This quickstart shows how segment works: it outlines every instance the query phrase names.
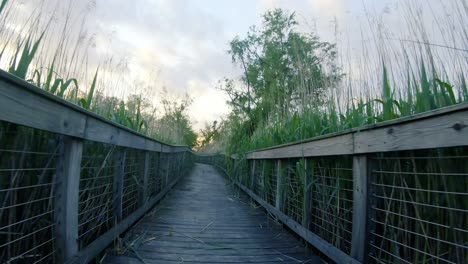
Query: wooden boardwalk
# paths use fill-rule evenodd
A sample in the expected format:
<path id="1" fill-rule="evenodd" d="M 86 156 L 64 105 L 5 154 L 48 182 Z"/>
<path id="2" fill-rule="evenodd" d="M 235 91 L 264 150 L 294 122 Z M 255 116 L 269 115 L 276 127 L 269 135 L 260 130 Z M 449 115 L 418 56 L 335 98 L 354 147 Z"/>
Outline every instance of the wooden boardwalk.
<path id="1" fill-rule="evenodd" d="M 124 241 L 127 245 L 124 254 L 109 253 L 105 258 L 104 263 L 251 263 L 323 263 L 318 257 L 308 254 L 300 242 L 267 216 L 263 208 L 255 208 L 250 203 L 250 199 L 244 194 L 231 185 L 210 165 L 196 164 L 192 173 L 181 180 L 162 202 L 128 232 Z"/>

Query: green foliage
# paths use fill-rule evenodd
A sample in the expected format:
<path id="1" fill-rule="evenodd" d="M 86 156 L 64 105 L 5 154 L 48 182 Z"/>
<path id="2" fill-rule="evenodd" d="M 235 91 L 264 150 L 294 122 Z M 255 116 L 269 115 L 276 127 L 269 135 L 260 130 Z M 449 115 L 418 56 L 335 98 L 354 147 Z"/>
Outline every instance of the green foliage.
<path id="1" fill-rule="evenodd" d="M 226 78 L 221 83 L 221 88 L 229 97 L 232 111 L 220 129 L 222 137 L 211 144 L 223 144 L 224 152 L 228 154 L 244 153 L 252 150 L 295 141 L 385 121 L 463 102 L 468 100 L 468 90 L 464 74 L 460 73 L 459 86 L 455 87 L 449 79 L 442 79 L 430 54 L 426 60 L 421 59 L 415 70 L 408 65 L 406 76 L 397 76 L 397 81 L 386 63 L 382 62 L 380 86 L 378 95 L 362 94 L 359 99 L 348 97 L 350 101 L 344 102 L 336 99 L 329 90 L 344 85 L 340 83 L 342 76 L 333 61 L 336 55 L 334 44 L 320 42 L 314 35 L 295 32 L 296 21 L 293 13 L 289 14 L 277 9 L 266 13 L 263 17 L 263 24 L 261 28 L 252 27 L 245 39 L 235 38 L 230 44 L 230 53 L 234 63 L 240 65 L 244 72 L 240 84 L 234 80 Z M 348 87 L 348 95 L 352 95 L 352 87 Z"/>
<path id="2" fill-rule="evenodd" d="M 88 110 L 91 110 L 91 104 L 94 96 L 95 88 L 96 90 L 97 78 L 99 69 L 97 69 L 93 79 L 92 83 L 88 92 L 87 95 L 86 99 L 84 98 L 79 99 L 78 104 L 79 105 L 84 108 Z"/>
<path id="3" fill-rule="evenodd" d="M 329 43 L 319 41 L 318 37 L 311 34 L 303 34 L 296 31 L 297 22 L 294 13 L 288 13 L 280 9 L 276 9 L 266 13 L 263 17 L 263 28 L 259 29 L 252 27 L 245 39 L 235 38 L 231 41 L 229 53 L 231 54 L 233 62 L 241 66 L 244 72 L 242 79 L 244 87 L 236 86 L 233 80 L 225 79 L 220 88 L 227 93 L 230 98 L 229 104 L 233 107 L 233 112 L 241 117 L 248 119 L 252 125 L 248 131 L 251 135 L 255 129 L 256 123 L 270 123 L 288 116 L 292 113 L 310 107 L 317 107 L 323 103 L 323 94 L 328 86 L 333 86 L 340 77 L 332 63 L 335 57 L 335 46 Z M 331 67 L 330 74 L 324 70 Z"/>
<path id="4" fill-rule="evenodd" d="M 19 55 L 21 48 L 22 44 L 20 43 L 17 48 L 17 50 L 10 63 L 10 68 L 9 66 L 8 72 L 20 78 L 25 79 L 28 72 L 29 67 L 33 59 L 36 54 L 40 44 L 45 32 L 43 32 L 37 40 L 33 44 L 32 41 L 31 36 L 29 36 L 25 43 L 20 56 Z"/>

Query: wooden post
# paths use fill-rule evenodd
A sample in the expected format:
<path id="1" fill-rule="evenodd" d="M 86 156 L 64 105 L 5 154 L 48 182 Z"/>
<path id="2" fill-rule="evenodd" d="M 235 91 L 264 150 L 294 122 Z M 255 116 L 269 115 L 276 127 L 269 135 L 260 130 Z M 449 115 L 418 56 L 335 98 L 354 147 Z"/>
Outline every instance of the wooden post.
<path id="1" fill-rule="evenodd" d="M 277 160 L 277 168 L 276 181 L 277 185 L 276 196 L 276 209 L 280 210 L 281 212 L 281 191 L 282 179 L 282 175 L 281 168 L 282 170 L 281 160 Z"/>
<path id="2" fill-rule="evenodd" d="M 353 225 L 352 230 L 352 239 L 351 256 L 360 262 L 364 262 L 365 258 L 365 254 L 367 234 L 366 230 L 367 220 L 367 200 L 368 196 L 367 194 L 368 182 L 367 184 L 368 176 L 368 158 L 364 155 L 353 156 L 353 216 L 352 221 Z"/>
<path id="3" fill-rule="evenodd" d="M 267 161 L 265 159 L 262 163 L 261 181 L 262 183 L 262 197 L 265 201 L 266 200 L 266 196 L 265 187 L 266 186 L 265 181 L 265 169 Z"/>
<path id="4" fill-rule="evenodd" d="M 185 174 L 187 171 L 185 160 L 186 151 L 185 151 L 182 153 L 181 166 L 183 168 L 181 174 L 182 177 L 186 175 Z"/>
<path id="5" fill-rule="evenodd" d="M 311 177 L 312 179 L 313 170 L 311 173 L 310 169 L 308 165 L 308 159 L 304 157 L 304 164 L 305 176 L 303 180 L 304 191 L 303 212 L 303 216 L 302 223 L 304 227 L 308 229 L 310 224 L 311 204 L 310 206 L 311 198 L 311 187 L 309 186 L 312 180 Z"/>
<path id="6" fill-rule="evenodd" d="M 141 170 L 142 174 L 140 179 L 138 193 L 139 206 L 143 206 L 145 204 L 146 200 L 146 195 L 148 187 L 149 167 L 150 159 L 150 155 L 149 151 L 145 151 L 142 158 Z"/>
<path id="7" fill-rule="evenodd" d="M 117 223 L 122 220 L 123 193 L 125 162 L 126 154 L 125 150 L 118 149 L 116 153 L 115 159 L 114 170 L 114 192 L 113 190 L 114 198 L 114 202 L 115 210 L 114 215 Z"/>
<path id="8" fill-rule="evenodd" d="M 57 241 L 56 245 L 58 248 L 58 262 L 62 263 L 68 260 L 78 253 L 78 225 L 79 203 L 79 190 L 81 163 L 82 158 L 83 146 L 82 140 L 70 137 L 64 136 L 61 140 L 60 156 L 57 169 L 56 179 L 55 218 L 55 234 Z"/>
<path id="9" fill-rule="evenodd" d="M 251 176 L 250 189 L 255 192 L 255 175 L 256 165 L 256 161 L 255 159 L 253 160 L 252 161 Z"/>
<path id="10" fill-rule="evenodd" d="M 165 182 L 164 187 L 168 186 L 169 184 L 169 174 L 171 169 L 170 165 L 171 155 L 172 154 L 168 153 L 166 155 L 167 160 L 166 158 L 166 169 Z"/>

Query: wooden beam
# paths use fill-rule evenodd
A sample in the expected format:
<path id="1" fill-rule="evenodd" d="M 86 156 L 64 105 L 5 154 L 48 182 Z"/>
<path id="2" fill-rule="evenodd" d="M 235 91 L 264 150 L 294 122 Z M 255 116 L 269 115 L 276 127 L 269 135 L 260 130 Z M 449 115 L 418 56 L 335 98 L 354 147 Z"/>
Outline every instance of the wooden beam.
<path id="1" fill-rule="evenodd" d="M 252 160 L 251 163 L 252 164 L 251 167 L 251 171 L 250 176 L 251 174 L 250 183 L 250 187 L 253 191 L 254 190 L 256 181 L 255 182 L 256 164 L 256 160 Z"/>
<path id="2" fill-rule="evenodd" d="M 172 151 L 171 146 L 158 141 L 141 134 L 121 125 L 111 121 L 40 89 L 33 85 L 12 75 L 0 70 L 0 114 L 0 120 L 54 133 L 93 141 L 121 146 L 152 151 L 157 151 L 168 152 Z M 188 151 L 190 149 L 186 146 L 174 146 L 174 152 Z"/>
<path id="3" fill-rule="evenodd" d="M 468 103 L 462 104 L 440 109 L 425 113 L 380 123 L 378 124 L 327 135 L 292 143 L 254 151 L 247 154 L 247 159 L 273 159 L 327 156 L 342 155 L 367 154 L 369 153 L 397 151 L 449 147 L 468 146 Z"/>
<path id="4" fill-rule="evenodd" d="M 57 240 L 56 246 L 58 250 L 57 257 L 58 261 L 62 262 L 66 261 L 78 253 L 78 224 L 79 202 L 79 192 L 80 172 L 83 148 L 83 142 L 79 139 L 68 137 L 62 137 L 60 154 L 57 168 L 55 194 L 55 236 Z"/>
<path id="5" fill-rule="evenodd" d="M 147 199 L 146 195 L 148 187 L 149 179 L 149 175 L 150 157 L 150 153 L 149 151 L 145 151 L 142 156 L 141 171 L 142 173 L 140 183 L 138 187 L 138 194 L 139 206 L 140 206 L 144 205 Z"/>
<path id="6" fill-rule="evenodd" d="M 113 190 L 114 200 L 114 206 L 115 210 L 114 214 L 117 222 L 120 222 L 122 219 L 123 194 L 124 184 L 124 180 L 126 152 L 124 149 L 118 149 L 115 154 L 114 169 L 114 186 Z"/>
<path id="7" fill-rule="evenodd" d="M 368 219 L 367 210 L 367 200 L 368 196 L 367 192 L 368 188 L 368 161 L 367 156 L 363 155 L 353 156 L 353 196 L 352 237 L 351 256 L 361 262 L 365 262 L 365 254 L 367 238 L 367 217 Z"/>
<path id="8" fill-rule="evenodd" d="M 306 157 L 304 160 L 304 167 L 305 173 L 303 181 L 304 190 L 303 211 L 303 216 L 302 223 L 305 228 L 309 228 L 310 223 L 311 209 L 311 187 L 309 186 L 312 182 L 312 177 L 313 171 L 310 171 L 310 167 L 308 164 L 309 161 Z"/>
<path id="9" fill-rule="evenodd" d="M 277 186 L 276 187 L 276 197 L 275 208 L 280 211 L 281 211 L 281 203 L 282 199 L 281 194 L 282 176 L 282 167 L 281 160 L 277 160 L 276 163 L 277 168 L 276 179 Z"/>

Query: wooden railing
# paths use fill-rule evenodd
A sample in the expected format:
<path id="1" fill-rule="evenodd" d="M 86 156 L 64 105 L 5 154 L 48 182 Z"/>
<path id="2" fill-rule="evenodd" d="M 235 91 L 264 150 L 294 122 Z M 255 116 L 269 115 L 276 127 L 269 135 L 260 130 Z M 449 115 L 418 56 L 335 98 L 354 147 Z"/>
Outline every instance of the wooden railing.
<path id="1" fill-rule="evenodd" d="M 112 122 L 43 91 L 28 83 L 4 72 L 0 72 L 0 263 L 86 263 L 93 259 L 159 201 L 183 175 L 189 172 L 195 155 L 188 147 L 165 144 L 144 136 L 118 124 Z"/>
<path id="2" fill-rule="evenodd" d="M 254 151 L 242 156 L 227 157 L 222 155 L 196 157 L 198 161 L 215 165 L 224 170 L 237 185 L 272 215 L 329 258 L 337 263 L 468 263 L 468 103 L 409 117 L 293 143 Z"/>

